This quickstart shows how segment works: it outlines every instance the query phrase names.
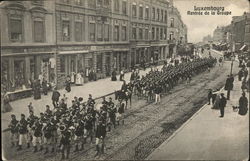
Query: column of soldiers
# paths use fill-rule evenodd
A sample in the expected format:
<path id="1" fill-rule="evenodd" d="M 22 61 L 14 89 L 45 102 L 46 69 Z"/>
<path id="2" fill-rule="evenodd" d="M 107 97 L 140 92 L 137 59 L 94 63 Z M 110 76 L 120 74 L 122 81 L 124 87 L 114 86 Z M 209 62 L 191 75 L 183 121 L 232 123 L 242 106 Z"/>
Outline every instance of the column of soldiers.
<path id="1" fill-rule="evenodd" d="M 123 114 L 125 111 L 125 105 L 122 99 L 119 99 L 116 107 L 111 97 L 107 102 L 104 97 L 99 111 L 95 107 L 95 101 L 90 94 L 86 104 L 81 97 L 72 99 L 72 106 L 68 108 L 66 98 L 65 96 L 59 101 L 53 101 L 54 108 L 52 111 L 48 105 L 47 105 L 44 113 L 40 113 L 40 116 L 35 116 L 31 110 L 27 119 L 26 119 L 24 114 L 21 114 L 21 121 L 17 120 L 15 115 L 11 115 L 11 121 L 9 126 L 11 134 L 11 141 L 12 147 L 18 146 L 17 150 L 21 150 L 26 142 L 28 148 L 30 148 L 32 142 L 34 153 L 44 150 L 44 154 L 53 153 L 60 148 L 62 155 L 62 159 L 69 158 L 71 147 L 74 146 L 75 152 L 85 150 L 83 149 L 89 137 L 91 143 L 95 135 L 96 140 L 96 156 L 104 152 L 106 132 L 111 130 L 112 125 L 115 129 L 120 122 L 124 123 Z M 175 66 L 171 65 L 163 67 L 162 71 L 150 71 L 147 75 L 142 77 L 136 76 L 128 86 L 132 86 L 138 90 L 137 93 L 146 94 L 149 101 L 153 100 L 153 93 L 158 93 L 165 92 L 172 89 L 176 85 L 180 79 L 187 79 L 214 66 L 216 62 L 216 59 L 210 58 L 206 58 L 202 59 L 198 59 L 181 63 Z"/>
<path id="2" fill-rule="evenodd" d="M 165 93 L 170 90 L 175 86 L 177 85 L 180 80 L 187 80 L 187 83 L 190 83 L 192 77 L 204 71 L 208 70 L 216 64 L 216 59 L 215 59 L 211 57 L 210 58 L 206 58 L 200 59 L 202 58 L 195 59 L 192 61 L 186 61 L 179 64 L 179 63 L 174 66 L 170 64 L 171 65 L 164 65 L 161 71 L 160 72 L 157 68 L 155 71 L 152 70 L 144 76 L 139 80 L 133 80 L 133 87 L 139 97 L 144 96 L 148 97 L 147 98 L 148 103 L 149 102 L 153 100 L 153 94 L 164 93 Z M 157 96 L 155 99 L 157 104 Z"/>
<path id="3" fill-rule="evenodd" d="M 88 137 L 92 143 L 95 136 L 97 156 L 104 153 L 106 131 L 110 131 L 113 125 L 114 129 L 121 119 L 125 106 L 121 99 L 116 106 L 110 97 L 108 102 L 103 98 L 100 110 L 95 109 L 95 101 L 90 94 L 88 100 L 85 104 L 82 98 L 75 97 L 72 101 L 72 106 L 68 107 L 63 98 L 58 104 L 57 103 L 52 111 L 48 105 L 47 105 L 44 113 L 40 113 L 40 116 L 35 116 L 31 110 L 27 119 L 26 119 L 24 114 L 21 114 L 21 121 L 17 120 L 15 115 L 11 115 L 11 121 L 9 125 L 11 136 L 11 141 L 12 147 L 17 146 L 17 151 L 22 150 L 26 143 L 29 149 L 32 143 L 34 150 L 33 152 L 44 151 L 44 154 L 53 153 L 58 150 L 62 152 L 62 159 L 69 158 L 72 145 L 74 148 L 74 152 L 80 151 L 84 150 Z"/>

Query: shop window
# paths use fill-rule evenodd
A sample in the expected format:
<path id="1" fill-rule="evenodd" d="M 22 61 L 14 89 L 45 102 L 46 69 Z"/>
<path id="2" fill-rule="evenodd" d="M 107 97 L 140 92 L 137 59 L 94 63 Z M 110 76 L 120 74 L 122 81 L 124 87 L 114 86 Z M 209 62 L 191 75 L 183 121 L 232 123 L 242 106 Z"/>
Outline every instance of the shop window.
<path id="1" fill-rule="evenodd" d="M 119 41 L 119 26 L 116 25 L 114 28 L 114 41 Z"/>
<path id="2" fill-rule="evenodd" d="M 124 0 L 122 2 L 122 12 L 125 16 L 127 13 L 127 2 Z"/>
<path id="3" fill-rule="evenodd" d="M 42 20 L 34 20 L 34 42 L 43 42 L 45 41 L 44 34 L 45 36 L 44 32 L 45 34 L 44 29 L 44 21 Z"/>
<path id="4" fill-rule="evenodd" d="M 104 39 L 105 41 L 109 41 L 109 24 L 104 24 Z"/>
<path id="5" fill-rule="evenodd" d="M 14 86 L 16 90 L 23 89 L 24 84 L 25 86 L 24 72 L 25 74 L 24 67 L 24 60 L 15 60 L 14 63 Z"/>
<path id="6" fill-rule="evenodd" d="M 103 41 L 103 24 L 101 23 L 97 23 L 97 40 L 99 41 Z"/>
<path id="7" fill-rule="evenodd" d="M 91 41 L 95 41 L 95 23 L 90 23 L 89 26 L 89 40 Z"/>
<path id="8" fill-rule="evenodd" d="M 148 20 L 149 18 L 149 10 L 148 6 L 146 6 L 145 13 L 145 19 Z"/>
<path id="9" fill-rule="evenodd" d="M 137 15 L 136 5 L 132 5 L 132 16 L 134 17 L 138 16 Z"/>
<path id="10" fill-rule="evenodd" d="M 122 26 L 122 41 L 126 41 L 127 39 L 127 30 L 126 26 Z"/>
<path id="11" fill-rule="evenodd" d="M 8 60 L 2 60 L 1 63 L 1 91 L 5 93 L 7 91 L 8 91 L 10 84 L 11 81 L 9 81 L 8 74 L 8 67 L 9 63 L 8 65 Z"/>
<path id="12" fill-rule="evenodd" d="M 102 60 L 102 55 L 100 54 L 98 55 L 97 56 L 97 72 L 100 73 L 102 72 L 102 63 L 103 65 Z"/>
<path id="13" fill-rule="evenodd" d="M 60 72 L 64 73 L 65 71 L 65 56 L 60 56 Z"/>
<path id="14" fill-rule="evenodd" d="M 139 28 L 139 38 L 140 40 L 143 39 L 143 32 L 142 28 Z"/>
<path id="15" fill-rule="evenodd" d="M 63 21 L 62 24 L 62 32 L 63 36 L 62 34 L 63 40 L 64 41 L 70 41 L 70 22 L 68 21 Z"/>
<path id="16" fill-rule="evenodd" d="M 141 5 L 139 8 L 139 18 L 142 19 L 143 17 L 143 7 Z"/>
<path id="17" fill-rule="evenodd" d="M 82 41 L 82 22 L 75 22 L 75 41 Z"/>
<path id="18" fill-rule="evenodd" d="M 136 27 L 132 28 L 132 39 L 136 40 L 137 36 L 136 38 L 137 33 L 136 32 L 136 28 L 134 28 Z"/>
<path id="19" fill-rule="evenodd" d="M 119 1 L 121 0 L 113 0 L 114 4 L 114 11 L 119 12 Z"/>
<path id="20" fill-rule="evenodd" d="M 21 42 L 22 40 L 23 34 L 22 30 L 23 32 L 22 25 L 22 20 L 20 19 L 15 19 L 11 18 L 10 21 L 10 27 L 9 25 L 10 33 L 10 40 L 14 42 Z"/>

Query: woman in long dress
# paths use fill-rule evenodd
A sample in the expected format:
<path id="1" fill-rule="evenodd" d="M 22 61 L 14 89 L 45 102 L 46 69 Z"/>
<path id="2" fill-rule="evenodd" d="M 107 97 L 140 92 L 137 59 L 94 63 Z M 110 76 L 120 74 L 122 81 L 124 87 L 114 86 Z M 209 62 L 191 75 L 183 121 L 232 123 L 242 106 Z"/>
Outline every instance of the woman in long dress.
<path id="1" fill-rule="evenodd" d="M 76 78 L 76 85 L 83 85 L 83 79 L 81 73 L 77 73 Z"/>
<path id="2" fill-rule="evenodd" d="M 212 109 L 219 109 L 220 107 L 219 108 L 220 98 L 220 92 L 219 91 L 212 94 L 216 94 L 215 102 L 214 103 Z"/>
<path id="3" fill-rule="evenodd" d="M 112 80 L 113 81 L 117 81 L 116 75 L 116 71 L 114 70 L 112 73 L 111 81 Z"/>

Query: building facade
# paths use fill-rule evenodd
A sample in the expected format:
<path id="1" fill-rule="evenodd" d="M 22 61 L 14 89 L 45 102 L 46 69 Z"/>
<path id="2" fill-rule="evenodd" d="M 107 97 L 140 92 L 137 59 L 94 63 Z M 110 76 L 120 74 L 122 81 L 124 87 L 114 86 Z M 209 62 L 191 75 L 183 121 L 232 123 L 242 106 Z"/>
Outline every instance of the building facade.
<path id="1" fill-rule="evenodd" d="M 41 79 L 45 79 L 49 82 L 55 82 L 56 77 L 55 72 L 55 53 L 54 16 L 54 3 L 51 1 L 5 1 L 1 3 L 1 10 L 0 8 L 1 16 L 1 84 L 2 90 L 12 91 L 25 89 L 30 87 L 32 80 L 40 78 Z"/>
<path id="2" fill-rule="evenodd" d="M 45 80 L 52 84 L 56 84 L 59 88 L 63 86 L 68 75 L 74 83 L 76 73 L 82 73 L 85 82 L 90 81 L 90 74 L 95 73 L 97 79 L 106 77 L 111 75 L 114 70 L 118 73 L 122 70 L 129 70 L 143 62 L 146 63 L 163 61 L 167 58 L 172 57 L 176 54 L 176 49 L 177 43 L 183 43 L 187 42 L 187 28 L 183 23 L 177 9 L 173 7 L 173 2 L 165 0 L 55 0 L 53 1 L 7 1 L 1 3 L 1 27 L 6 30 L 1 30 L 2 49 L 1 53 L 2 63 L 1 70 L 4 77 L 1 84 L 6 84 L 6 89 L 9 91 L 19 90 L 31 87 L 31 82 L 35 79 Z"/>

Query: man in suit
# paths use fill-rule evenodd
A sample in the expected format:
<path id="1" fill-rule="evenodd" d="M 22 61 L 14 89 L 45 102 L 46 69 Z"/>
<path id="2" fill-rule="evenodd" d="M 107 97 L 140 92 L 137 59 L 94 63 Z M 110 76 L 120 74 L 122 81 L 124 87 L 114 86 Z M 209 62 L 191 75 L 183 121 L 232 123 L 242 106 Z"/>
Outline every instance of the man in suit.
<path id="1" fill-rule="evenodd" d="M 56 89 L 55 87 L 52 94 L 52 102 L 55 109 L 58 105 L 60 94 Z"/>
<path id="2" fill-rule="evenodd" d="M 221 93 L 220 104 L 219 102 L 220 111 L 221 117 L 220 115 L 221 118 L 224 117 L 224 110 L 227 103 L 227 99 L 224 97 L 224 93 Z"/>
<path id="3" fill-rule="evenodd" d="M 225 88 L 226 91 L 227 89 L 227 100 L 230 100 L 230 92 L 233 88 L 233 80 L 234 82 L 233 76 L 232 78 L 229 74 L 228 77 L 226 81 Z"/>

